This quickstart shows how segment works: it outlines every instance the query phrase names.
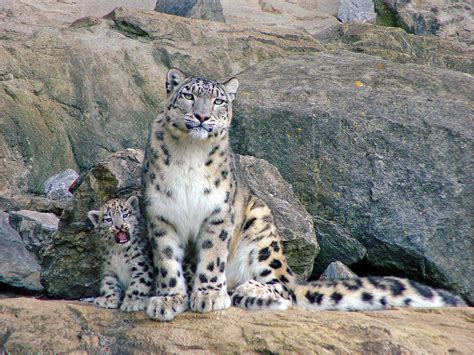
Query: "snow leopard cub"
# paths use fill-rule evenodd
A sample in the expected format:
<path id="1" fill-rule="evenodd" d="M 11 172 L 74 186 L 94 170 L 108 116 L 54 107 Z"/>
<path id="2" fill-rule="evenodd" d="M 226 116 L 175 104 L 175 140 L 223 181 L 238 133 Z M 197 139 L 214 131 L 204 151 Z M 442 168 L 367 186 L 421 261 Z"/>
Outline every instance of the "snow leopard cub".
<path id="1" fill-rule="evenodd" d="M 127 199 L 113 199 L 108 201 L 98 210 L 93 210 L 88 213 L 88 217 L 98 231 L 102 238 L 102 243 L 105 249 L 105 258 L 102 268 L 101 297 L 96 298 L 94 302 L 97 306 L 107 308 L 119 308 L 126 312 L 138 311 L 144 309 L 153 284 L 154 274 L 149 253 L 150 249 L 143 226 L 143 222 L 139 206 L 139 200 L 135 195 Z"/>

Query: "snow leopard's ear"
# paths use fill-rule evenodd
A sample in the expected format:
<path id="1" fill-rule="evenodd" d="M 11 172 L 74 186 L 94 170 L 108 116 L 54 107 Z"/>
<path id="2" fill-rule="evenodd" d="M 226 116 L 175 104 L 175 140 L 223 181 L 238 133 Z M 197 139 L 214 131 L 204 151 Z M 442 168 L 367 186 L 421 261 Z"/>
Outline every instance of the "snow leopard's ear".
<path id="1" fill-rule="evenodd" d="M 139 200 L 137 196 L 132 196 L 127 200 L 127 204 L 132 208 L 133 212 L 139 212 L 140 209 L 139 204 Z"/>
<path id="2" fill-rule="evenodd" d="M 182 81 L 186 79 L 186 75 L 180 70 L 177 68 L 171 68 L 168 72 L 166 76 L 166 88 L 167 94 L 168 96 L 172 94 L 177 87 Z"/>
<path id="3" fill-rule="evenodd" d="M 234 77 L 230 79 L 223 84 L 224 85 L 229 96 L 232 101 L 235 99 L 237 91 L 238 91 L 239 83 L 237 78 Z"/>
<path id="4" fill-rule="evenodd" d="M 88 212 L 88 217 L 90 221 L 91 221 L 95 228 L 98 225 L 99 221 L 99 211 L 97 210 L 93 210 Z"/>

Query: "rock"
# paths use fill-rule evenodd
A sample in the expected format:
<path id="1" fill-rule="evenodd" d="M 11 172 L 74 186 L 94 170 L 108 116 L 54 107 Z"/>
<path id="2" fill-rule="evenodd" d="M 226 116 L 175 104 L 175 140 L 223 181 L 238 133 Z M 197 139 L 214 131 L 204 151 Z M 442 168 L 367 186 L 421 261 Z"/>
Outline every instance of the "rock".
<path id="1" fill-rule="evenodd" d="M 318 312 L 301 309 L 290 309 L 286 311 L 247 311 L 233 307 L 224 311 L 200 314 L 187 312 L 179 316 L 171 322 L 162 323 L 150 320 L 144 312 L 126 313 L 115 310 L 100 309 L 90 305 L 67 301 L 38 300 L 25 298 L 0 299 L 0 325 L 1 351 L 9 353 L 70 353 L 75 352 L 102 353 L 309 353 L 471 353 L 474 346 L 472 335 L 474 328 L 472 321 L 474 310 L 469 308 L 418 310 L 400 310 L 372 312 Z"/>
<path id="2" fill-rule="evenodd" d="M 221 0 L 225 19 L 227 24 L 237 24 L 272 32 L 276 28 L 285 28 L 294 31 L 304 30 L 312 35 L 315 35 L 321 32 L 339 24 L 339 22 L 336 17 L 339 2 L 331 0 L 313 1 L 308 1 L 304 0 L 298 1 L 266 0 L 241 0 L 237 1 L 233 0 Z"/>
<path id="3" fill-rule="evenodd" d="M 225 22 L 222 6 L 220 0 L 186 0 L 178 2 L 171 0 L 157 0 L 155 10 L 161 12 L 168 14 L 198 19 L 214 21 Z"/>
<path id="4" fill-rule="evenodd" d="M 296 194 L 313 216 L 337 223 L 368 250 L 360 267 L 367 273 L 404 275 L 438 287 L 448 288 L 474 302 L 473 256 L 465 251 L 472 249 L 473 241 L 469 216 L 474 209 L 471 189 L 473 130 L 471 117 L 474 117 L 472 91 L 474 80 L 471 75 L 419 65 L 391 63 L 372 56 L 342 51 L 274 59 L 260 63 L 240 74 L 241 91 L 234 108 L 234 125 L 231 135 L 234 151 L 264 159 L 276 166 L 285 180 L 291 183 Z"/>
<path id="5" fill-rule="evenodd" d="M 318 243 L 315 237 L 312 218 L 295 195 L 290 184 L 283 179 L 277 169 L 265 160 L 259 159 L 249 156 L 236 156 L 239 167 L 245 180 L 248 182 L 251 189 L 253 191 L 266 202 L 273 213 L 277 227 L 281 234 L 284 241 L 284 249 L 291 268 L 296 273 L 304 280 L 309 277 L 313 268 L 313 262 L 319 251 Z"/>
<path id="6" fill-rule="evenodd" d="M 434 37 L 419 36 L 406 33 L 403 29 L 370 25 L 366 24 L 354 24 L 335 27 L 317 36 L 319 39 L 332 44 L 338 45 L 342 48 L 358 53 L 363 53 L 380 57 L 387 60 L 402 63 L 413 63 L 433 66 L 434 67 L 451 69 L 472 74 L 474 73 L 474 51 L 461 44 L 456 41 L 451 41 Z M 433 53 L 433 48 L 437 49 Z"/>
<path id="7" fill-rule="evenodd" d="M 313 279 L 317 279 L 330 265 L 337 261 L 340 261 L 347 265 L 351 265 L 362 260 L 366 254 L 366 248 L 344 228 L 340 225 L 334 222 L 329 221 L 317 216 L 314 219 L 314 220 L 318 242 L 320 246 L 321 250 L 315 261 L 311 277 Z"/>
<path id="8" fill-rule="evenodd" d="M 71 298 L 87 297 L 97 295 L 99 287 L 99 276 L 102 254 L 99 248 L 99 237 L 95 232 L 87 217 L 87 212 L 100 206 L 111 198 L 126 197 L 141 189 L 141 167 L 143 159 L 143 151 L 134 149 L 128 149 L 112 154 L 96 165 L 84 175 L 83 181 L 76 191 L 73 208 L 64 212 L 59 223 L 59 228 L 44 256 L 42 280 L 49 295 L 54 297 Z"/>
<path id="9" fill-rule="evenodd" d="M 69 188 L 79 176 L 73 169 L 68 169 L 47 179 L 44 184 L 44 190 L 48 199 L 55 200 L 63 200 L 67 201 L 73 199 L 73 195 L 69 190 Z"/>
<path id="10" fill-rule="evenodd" d="M 358 275 L 353 272 L 345 265 L 341 261 L 336 261 L 329 264 L 328 266 L 320 276 L 319 280 L 332 280 L 332 281 L 349 279 L 358 277 L 356 276 Z"/>
<path id="11" fill-rule="evenodd" d="M 0 48 L 0 68 L 18 79 L 0 82 L 0 106 L 2 110 L 2 127 L 0 136 L 0 196 L 9 197 L 27 192 L 42 193 L 44 181 L 57 172 L 69 168 L 79 171 L 86 170 L 112 152 L 131 147 L 144 148 L 150 122 L 163 108 L 165 97 L 165 74 L 171 65 L 193 74 L 225 79 L 265 59 L 321 50 L 325 48 L 319 41 L 302 31 L 270 29 L 255 30 L 236 25 L 196 20 L 168 15 L 153 11 L 145 11 L 117 8 L 97 25 L 85 28 L 72 28 L 62 22 L 66 16 L 56 20 L 49 12 L 39 10 L 13 9 L 9 16 L 3 16 L 0 25 L 2 44 Z M 58 9 L 63 8 L 65 4 L 58 4 Z"/>
<path id="12" fill-rule="evenodd" d="M 51 244 L 54 232 L 56 232 L 58 228 L 59 219 L 54 213 L 44 213 L 26 210 L 21 210 L 19 211 L 12 211 L 9 215 L 9 223 L 20 235 L 28 251 L 34 255 L 41 264 L 45 251 Z"/>
<path id="13" fill-rule="evenodd" d="M 40 282 L 40 275 L 41 267 L 33 256 L 27 251 L 21 238 L 17 232 L 8 224 L 8 214 L 4 212 L 0 211 L 0 283 L 8 285 L 31 292 L 43 291 L 43 287 Z"/>
<path id="14" fill-rule="evenodd" d="M 6 212 L 20 210 L 24 209 L 36 211 L 41 212 L 48 212 L 53 213 L 59 216 L 66 209 L 70 208 L 72 201 L 67 201 L 51 200 L 44 197 L 39 196 L 31 194 L 21 194 L 8 197 L 4 197 L 0 196 L 0 209 Z"/>
<path id="15" fill-rule="evenodd" d="M 376 21 L 376 15 L 373 0 L 341 0 L 340 5 L 338 11 L 338 19 L 344 23 L 364 23 L 368 22 L 371 23 Z"/>
<path id="16" fill-rule="evenodd" d="M 433 0 L 423 1 L 410 1 L 384 0 L 387 5 L 396 15 L 401 26 L 411 33 L 419 35 L 435 35 L 445 39 L 460 41 L 468 46 L 474 45 L 474 40 L 473 33 L 474 29 L 473 4 L 467 1 L 437 1 Z"/>

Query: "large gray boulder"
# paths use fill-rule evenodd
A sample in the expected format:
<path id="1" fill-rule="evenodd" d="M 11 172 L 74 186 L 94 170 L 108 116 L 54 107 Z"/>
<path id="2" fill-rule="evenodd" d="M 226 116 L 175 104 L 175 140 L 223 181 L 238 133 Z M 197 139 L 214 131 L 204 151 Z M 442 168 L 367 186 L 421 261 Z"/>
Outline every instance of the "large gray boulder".
<path id="1" fill-rule="evenodd" d="M 40 274 L 41 268 L 35 258 L 27 250 L 19 234 L 10 226 L 8 221 L 9 217 L 7 212 L 0 211 L 0 283 L 8 285 L 28 291 L 35 292 L 42 291 L 43 287 L 40 282 Z"/>
<path id="2" fill-rule="evenodd" d="M 466 251 L 474 249 L 470 215 L 474 209 L 472 185 L 473 169 L 473 131 L 472 120 L 474 116 L 472 90 L 474 79 L 467 74 L 420 65 L 391 63 L 375 57 L 343 51 L 275 59 L 261 63 L 240 74 L 241 94 L 234 109 L 234 126 L 231 136 L 236 151 L 268 160 L 277 167 L 313 216 L 337 223 L 366 248 L 367 253 L 357 266 L 365 272 L 405 275 L 433 285 L 448 288 L 474 301 L 473 254 Z"/>

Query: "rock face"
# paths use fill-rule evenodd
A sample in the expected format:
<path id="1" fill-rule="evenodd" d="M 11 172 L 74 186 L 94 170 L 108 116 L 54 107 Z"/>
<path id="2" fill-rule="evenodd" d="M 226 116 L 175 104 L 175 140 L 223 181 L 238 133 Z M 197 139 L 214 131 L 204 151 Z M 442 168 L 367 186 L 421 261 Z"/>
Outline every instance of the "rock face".
<path id="1" fill-rule="evenodd" d="M 0 351 L 10 353 L 72 353 L 84 352 L 91 353 L 220 353 L 400 353 L 471 353 L 474 346 L 472 337 L 474 310 L 467 308 L 428 310 L 402 310 L 378 312 L 320 312 L 298 309 L 277 312 L 249 311 L 233 308 L 224 311 L 202 314 L 186 312 L 171 322 L 158 322 L 150 320 L 143 312 L 129 314 L 114 310 L 100 309 L 76 302 L 58 301 L 44 301 L 22 298 L 0 300 Z"/>
<path id="2" fill-rule="evenodd" d="M 406 1 L 388 0 L 384 0 L 390 9 L 395 13 L 400 24 L 404 28 L 409 32 L 419 35 L 435 35 L 445 39 L 456 40 L 464 43 L 471 47 L 474 43 L 474 38 L 473 34 L 474 28 L 473 6 L 472 2 L 464 1 L 416 1 L 410 0 Z"/>
<path id="3" fill-rule="evenodd" d="M 423 66 L 391 63 L 371 56 L 341 52 L 335 54 L 324 53 L 265 61 L 240 74 L 241 94 L 234 109 L 235 117 L 232 139 L 235 151 L 266 159 L 276 165 L 284 178 L 291 183 L 295 191 L 312 215 L 338 224 L 366 248 L 367 253 L 356 272 L 402 274 L 436 286 L 448 288 L 474 301 L 473 268 L 472 255 L 466 255 L 466 250 L 472 250 L 473 241 L 469 217 L 473 210 L 472 187 L 473 163 L 471 149 L 473 142 L 473 78 L 466 74 Z"/>
<path id="4" fill-rule="evenodd" d="M 366 24 L 354 24 L 352 25 L 344 25 L 333 27 L 329 30 L 317 35 L 318 38 L 326 42 L 357 53 L 363 53 L 375 56 L 391 61 L 402 63 L 411 63 L 429 65 L 438 68 L 444 68 L 474 74 L 474 51 L 456 41 L 451 41 L 431 36 L 420 36 L 407 33 L 401 28 L 374 26 Z"/>
<path id="5" fill-rule="evenodd" d="M 214 21 L 225 22 L 222 6 L 220 0 L 186 0 L 177 2 L 173 0 L 158 0 L 156 4 L 155 11 L 163 12 L 168 14 L 198 19 Z"/>
<path id="6" fill-rule="evenodd" d="M 304 30 L 313 35 L 339 24 L 339 22 L 336 18 L 339 4 L 339 1 L 329 0 L 316 1 L 306 0 L 293 0 L 289 1 L 279 0 L 241 0 L 237 1 L 233 0 L 221 0 L 224 16 L 227 24 L 240 24 L 254 28 L 264 28 L 268 31 L 274 31 L 275 27 L 280 28 L 286 28 L 293 31 Z"/>
<path id="7" fill-rule="evenodd" d="M 26 210 L 10 211 L 9 218 L 10 224 L 20 235 L 28 251 L 35 255 L 40 264 L 42 262 L 44 253 L 51 243 L 54 231 L 55 233 L 58 228 L 59 219 L 54 213 L 44 213 Z"/>
<path id="8" fill-rule="evenodd" d="M 61 218 L 59 230 L 55 235 L 44 257 L 42 279 L 49 296 L 74 299 L 97 295 L 99 286 L 99 275 L 102 252 L 97 248 L 99 237 L 92 229 L 87 217 L 87 212 L 98 207 L 111 198 L 139 195 L 141 191 L 141 166 L 143 159 L 143 150 L 128 149 L 111 155 L 91 169 L 84 177 L 76 192 L 73 208 L 65 211 Z M 309 276 L 313 267 L 313 262 L 319 249 L 315 236 L 311 217 L 295 196 L 290 185 L 283 180 L 277 169 L 264 160 L 246 156 L 237 156 L 239 171 L 244 179 L 248 180 L 252 189 L 267 202 L 274 212 L 276 222 L 281 231 L 290 266 L 303 280 Z"/>
<path id="9" fill-rule="evenodd" d="M 29 291 L 36 292 L 44 289 L 40 282 L 40 275 L 41 267 L 33 256 L 27 251 L 21 238 L 17 232 L 9 225 L 7 213 L 0 211 L 0 283 L 6 284 L 11 286 Z"/>
<path id="10" fill-rule="evenodd" d="M 0 31 L 2 35 L 2 46 L 0 50 L 0 68 L 8 80 L 0 82 L 0 105 L 3 119 L 0 137 L 0 150 L 4 159 L 0 159 L 0 195 L 10 197 L 28 190 L 39 193 L 43 191 L 43 182 L 57 172 L 70 168 L 78 171 L 89 168 L 111 152 L 131 147 L 144 148 L 150 121 L 162 110 L 165 97 L 165 75 L 169 66 L 176 66 L 189 73 L 223 79 L 265 59 L 321 50 L 326 48 L 306 33 L 274 29 L 262 31 L 248 29 L 241 26 L 187 19 L 151 11 L 117 9 L 105 19 L 90 22 L 88 27 L 71 27 L 51 21 L 46 25 L 40 21 L 43 13 L 24 10 L 10 10 L 1 12 Z"/>
<path id="11" fill-rule="evenodd" d="M 319 250 L 319 246 L 315 236 L 312 219 L 301 203 L 295 195 L 290 184 L 283 179 L 277 169 L 265 160 L 259 159 L 249 156 L 236 156 L 240 171 L 252 190 L 267 203 L 275 218 L 275 222 L 284 242 L 285 254 L 288 258 L 291 269 L 296 273 L 304 280 L 309 277 L 313 268 L 314 259 L 318 254 Z"/>
<path id="12" fill-rule="evenodd" d="M 358 23 L 375 22 L 376 16 L 373 0 L 341 0 L 340 5 L 338 11 L 338 19 L 345 23 Z"/>

